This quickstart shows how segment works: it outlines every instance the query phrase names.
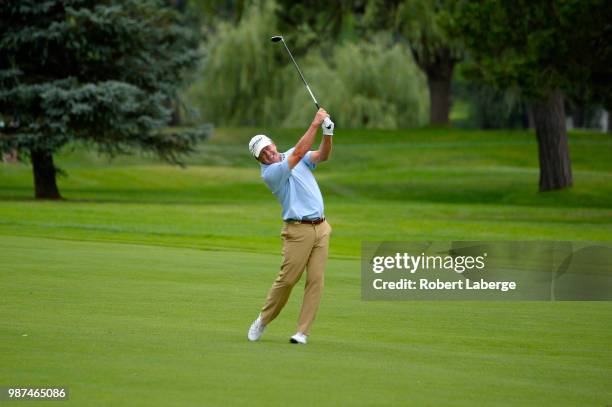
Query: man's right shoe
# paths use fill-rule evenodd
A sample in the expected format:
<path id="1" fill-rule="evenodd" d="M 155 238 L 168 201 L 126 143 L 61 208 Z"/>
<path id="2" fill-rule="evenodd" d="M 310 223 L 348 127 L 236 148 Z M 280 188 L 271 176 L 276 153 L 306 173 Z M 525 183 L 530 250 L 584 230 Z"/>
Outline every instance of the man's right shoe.
<path id="1" fill-rule="evenodd" d="M 307 344 L 307 335 L 301 332 L 298 332 L 290 338 L 290 343 L 297 344 Z"/>
<path id="2" fill-rule="evenodd" d="M 262 322 L 261 313 L 256 320 L 252 323 L 249 329 L 248 334 L 247 336 L 249 341 L 255 341 L 259 340 L 263 333 L 266 327 Z"/>

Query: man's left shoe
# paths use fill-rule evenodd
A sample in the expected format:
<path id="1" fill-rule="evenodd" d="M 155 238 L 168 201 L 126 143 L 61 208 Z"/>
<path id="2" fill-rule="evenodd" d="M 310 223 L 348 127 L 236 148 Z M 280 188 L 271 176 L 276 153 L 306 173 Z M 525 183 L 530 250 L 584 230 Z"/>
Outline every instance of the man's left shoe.
<path id="1" fill-rule="evenodd" d="M 261 314 L 260 314 L 257 319 L 253 322 L 249 329 L 248 334 L 247 336 L 249 341 L 255 341 L 259 340 L 264 331 L 266 327 L 263 323 L 262 320 Z"/>
<path id="2" fill-rule="evenodd" d="M 290 343 L 297 344 L 307 344 L 307 335 L 301 332 L 298 332 L 290 338 Z"/>

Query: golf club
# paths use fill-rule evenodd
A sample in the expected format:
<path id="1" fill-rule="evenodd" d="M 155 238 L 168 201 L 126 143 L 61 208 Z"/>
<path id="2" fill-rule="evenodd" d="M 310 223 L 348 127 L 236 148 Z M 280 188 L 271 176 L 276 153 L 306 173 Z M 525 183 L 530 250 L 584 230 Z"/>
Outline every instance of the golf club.
<path id="1" fill-rule="evenodd" d="M 320 107 L 313 93 L 310 88 L 299 67 L 287 45 L 284 40 L 283 36 L 275 36 L 271 37 L 271 42 L 282 42 L 291 59 L 301 78 L 315 105 L 319 109 Z"/>

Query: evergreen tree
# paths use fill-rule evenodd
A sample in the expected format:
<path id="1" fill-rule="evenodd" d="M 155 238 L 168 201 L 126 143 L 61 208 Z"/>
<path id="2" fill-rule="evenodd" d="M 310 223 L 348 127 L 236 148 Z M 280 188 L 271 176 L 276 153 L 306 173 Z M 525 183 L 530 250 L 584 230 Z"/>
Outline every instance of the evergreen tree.
<path id="1" fill-rule="evenodd" d="M 193 150 L 195 143 L 206 135 L 203 129 L 162 130 L 171 119 L 173 101 L 186 73 L 194 69 L 199 59 L 197 49 L 199 41 L 197 33 L 184 23 L 184 16 L 171 6 L 161 2 L 128 0 L 4 0 L 0 9 L 1 38 L 0 43 L 0 114 L 5 125 L 0 129 L 0 152 L 17 150 L 22 158 L 32 160 L 36 198 L 59 199 L 53 154 L 69 142 L 84 142 L 111 156 L 138 150 L 153 152 L 170 163 L 178 163 L 179 156 Z"/>

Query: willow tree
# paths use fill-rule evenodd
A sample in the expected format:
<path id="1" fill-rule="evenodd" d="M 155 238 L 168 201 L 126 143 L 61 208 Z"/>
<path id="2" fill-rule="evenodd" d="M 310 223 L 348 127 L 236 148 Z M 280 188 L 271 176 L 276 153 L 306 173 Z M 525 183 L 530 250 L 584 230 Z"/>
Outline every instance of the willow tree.
<path id="1" fill-rule="evenodd" d="M 0 152 L 17 150 L 23 158 L 28 158 L 32 161 L 36 199 L 61 199 L 56 180 L 57 170 L 52 156 L 67 143 L 82 142 L 112 156 L 137 149 L 152 152 L 172 163 L 177 163 L 181 154 L 192 151 L 196 142 L 205 135 L 200 129 L 162 130 L 171 119 L 171 105 L 186 73 L 195 68 L 198 61 L 198 35 L 184 23 L 184 16 L 165 3 L 150 1 L 121 0 L 5 0 L 0 9 L 1 38 L 0 43 L 0 114 L 5 125 L 0 128 Z"/>
<path id="2" fill-rule="evenodd" d="M 461 38 L 454 34 L 460 2 L 456 0 L 440 0 L 434 1 L 412 0 L 368 0 L 364 17 L 364 25 L 372 29 L 389 30 L 393 31 L 398 39 L 407 43 L 411 49 L 414 59 L 427 78 L 430 100 L 430 124 L 449 124 L 449 115 L 452 105 L 451 85 L 455 65 L 463 59 L 463 47 Z"/>

